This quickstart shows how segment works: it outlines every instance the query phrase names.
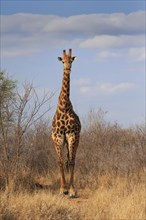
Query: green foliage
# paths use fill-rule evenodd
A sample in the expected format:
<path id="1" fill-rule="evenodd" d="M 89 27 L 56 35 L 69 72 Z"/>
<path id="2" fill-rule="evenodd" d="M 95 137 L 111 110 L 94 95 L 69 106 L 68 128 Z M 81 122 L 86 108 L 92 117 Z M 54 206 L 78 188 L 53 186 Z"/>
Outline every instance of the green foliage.
<path id="1" fill-rule="evenodd" d="M 14 96 L 14 90 L 16 87 L 16 81 L 14 81 L 7 76 L 5 72 L 0 70 L 0 103 L 1 103 L 7 99 L 12 98 L 10 97 Z"/>

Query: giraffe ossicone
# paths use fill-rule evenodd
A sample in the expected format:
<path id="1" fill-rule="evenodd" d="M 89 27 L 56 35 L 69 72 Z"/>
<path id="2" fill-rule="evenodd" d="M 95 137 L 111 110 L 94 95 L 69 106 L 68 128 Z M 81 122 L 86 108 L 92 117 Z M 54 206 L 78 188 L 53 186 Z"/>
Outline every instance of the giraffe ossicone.
<path id="1" fill-rule="evenodd" d="M 75 159 L 77 150 L 79 143 L 80 134 L 81 128 L 81 124 L 79 118 L 75 112 L 74 112 L 72 104 L 70 100 L 70 76 L 72 64 L 73 62 L 76 58 L 74 55 L 72 58 L 72 51 L 70 48 L 67 55 L 65 50 L 63 50 L 63 54 L 62 57 L 58 57 L 58 61 L 62 61 L 64 69 L 62 84 L 60 94 L 58 99 L 58 103 L 57 107 L 52 123 L 52 137 L 56 151 L 58 159 L 58 162 L 60 170 L 60 193 L 63 194 L 67 194 L 69 191 L 69 195 L 72 199 L 76 197 L 76 194 L 74 186 L 74 175 Z M 67 185 L 65 177 L 64 165 L 62 151 L 63 153 L 63 147 L 65 144 L 67 151 L 67 160 L 66 162 L 67 170 L 69 170 L 70 176 L 68 185 Z"/>

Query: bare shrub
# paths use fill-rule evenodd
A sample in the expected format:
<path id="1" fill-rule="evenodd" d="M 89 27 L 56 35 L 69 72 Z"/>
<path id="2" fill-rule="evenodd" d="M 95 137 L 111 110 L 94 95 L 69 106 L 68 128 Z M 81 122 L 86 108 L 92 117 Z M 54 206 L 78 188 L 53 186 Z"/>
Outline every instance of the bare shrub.
<path id="1" fill-rule="evenodd" d="M 0 107 L 0 122 L 1 126 L 0 141 L 0 166 L 1 170 L 0 177 L 6 182 L 0 186 L 5 186 L 9 191 L 12 187 L 13 183 L 15 183 L 17 178 L 24 169 L 24 165 L 23 160 L 27 157 L 28 153 L 27 151 L 28 145 L 26 145 L 27 141 L 27 137 L 29 130 L 35 126 L 35 123 L 39 121 L 45 114 L 49 112 L 50 108 L 50 100 L 54 94 L 46 93 L 40 100 L 35 89 L 31 84 L 25 84 L 23 88 L 23 92 L 18 92 L 16 91 L 12 93 L 15 94 L 11 97 L 9 94 L 9 99 L 5 100 Z M 47 109 L 43 109 L 45 104 L 47 104 Z M 30 146 L 31 148 L 31 143 Z"/>
<path id="2" fill-rule="evenodd" d="M 115 176 L 119 175 L 123 175 L 128 177 L 133 175 L 138 172 L 144 171 L 146 163 L 146 159 L 144 155 L 146 154 L 146 150 L 144 133 L 145 129 L 143 125 L 132 128 L 121 128 L 117 123 L 111 124 L 106 122 L 104 118 L 106 113 L 100 109 L 98 112 L 91 111 L 87 117 L 87 119 L 85 122 L 81 136 L 79 150 L 78 148 L 76 168 L 78 172 L 78 177 L 77 181 L 80 187 L 85 187 L 97 188 L 99 183 L 98 178 L 99 176 L 104 175 L 110 173 L 114 174 Z"/>
<path id="3" fill-rule="evenodd" d="M 42 175 L 47 175 L 47 174 L 55 171 L 56 169 L 56 157 L 55 150 L 52 143 L 51 134 L 49 123 L 49 121 L 43 121 L 41 120 L 35 125 L 33 129 L 30 129 L 30 130 L 27 135 L 27 142 L 28 148 L 26 148 L 26 153 L 27 157 L 25 159 L 27 165 L 35 174 Z"/>

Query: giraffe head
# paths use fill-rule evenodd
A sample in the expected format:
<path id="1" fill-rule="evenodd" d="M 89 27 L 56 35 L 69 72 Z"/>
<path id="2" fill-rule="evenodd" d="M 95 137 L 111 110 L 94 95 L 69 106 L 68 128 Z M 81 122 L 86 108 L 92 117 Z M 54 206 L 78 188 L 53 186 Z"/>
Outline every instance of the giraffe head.
<path id="1" fill-rule="evenodd" d="M 63 56 L 62 57 L 58 57 L 58 60 L 61 61 L 62 61 L 64 68 L 64 70 L 71 70 L 72 64 L 72 63 L 76 58 L 76 56 L 73 56 L 72 58 L 72 49 L 69 49 L 68 54 L 67 56 L 65 49 L 64 51 L 63 49 Z"/>

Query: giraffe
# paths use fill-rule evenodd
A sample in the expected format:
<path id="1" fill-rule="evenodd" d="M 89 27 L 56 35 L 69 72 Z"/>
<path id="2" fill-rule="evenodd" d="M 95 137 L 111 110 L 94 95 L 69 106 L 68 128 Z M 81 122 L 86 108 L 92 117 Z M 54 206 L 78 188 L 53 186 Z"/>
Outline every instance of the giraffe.
<path id="1" fill-rule="evenodd" d="M 62 61 L 64 69 L 64 71 L 61 90 L 59 95 L 57 108 L 54 116 L 52 122 L 52 137 L 57 155 L 58 159 L 58 163 L 60 170 L 60 194 L 67 194 L 69 193 L 70 198 L 75 198 L 76 194 L 74 186 L 74 173 L 75 161 L 76 153 L 79 143 L 80 134 L 81 126 L 79 118 L 75 112 L 74 112 L 72 104 L 70 100 L 70 78 L 72 63 L 76 58 L 76 56 L 72 57 L 72 49 L 69 49 L 68 54 L 67 56 L 65 49 L 64 51 L 63 49 L 63 56 L 58 58 L 59 61 Z M 62 151 L 64 145 L 67 149 L 67 158 L 66 167 L 70 174 L 69 182 L 67 187 L 65 176 L 65 172 L 64 167 Z"/>

